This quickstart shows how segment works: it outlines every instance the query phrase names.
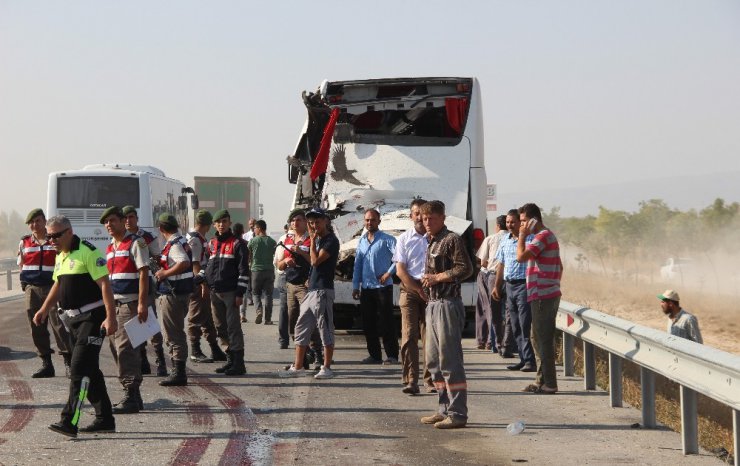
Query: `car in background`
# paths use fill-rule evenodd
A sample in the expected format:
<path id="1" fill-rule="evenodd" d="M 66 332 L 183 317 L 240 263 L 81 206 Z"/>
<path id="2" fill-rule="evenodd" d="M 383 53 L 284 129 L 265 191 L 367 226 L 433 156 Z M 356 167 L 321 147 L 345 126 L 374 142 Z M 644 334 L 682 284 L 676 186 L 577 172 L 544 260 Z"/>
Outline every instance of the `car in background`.
<path id="1" fill-rule="evenodd" d="M 667 281 L 680 280 L 682 284 L 685 277 L 691 274 L 695 268 L 695 265 L 692 259 L 688 258 L 668 258 L 665 263 L 660 269 L 661 279 Z"/>

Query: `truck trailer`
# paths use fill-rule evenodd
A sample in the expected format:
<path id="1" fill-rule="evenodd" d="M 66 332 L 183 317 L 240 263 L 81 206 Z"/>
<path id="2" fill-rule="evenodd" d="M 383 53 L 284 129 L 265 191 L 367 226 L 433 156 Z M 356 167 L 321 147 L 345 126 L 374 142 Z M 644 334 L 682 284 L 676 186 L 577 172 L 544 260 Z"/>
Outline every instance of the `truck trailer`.
<path id="1" fill-rule="evenodd" d="M 249 177 L 211 177 L 195 176 L 194 181 L 194 189 L 198 199 L 199 208 L 207 210 L 212 214 L 221 209 L 228 209 L 231 217 L 231 221 L 241 223 L 246 226 L 249 218 L 260 219 L 259 188 L 259 183 L 256 179 Z"/>

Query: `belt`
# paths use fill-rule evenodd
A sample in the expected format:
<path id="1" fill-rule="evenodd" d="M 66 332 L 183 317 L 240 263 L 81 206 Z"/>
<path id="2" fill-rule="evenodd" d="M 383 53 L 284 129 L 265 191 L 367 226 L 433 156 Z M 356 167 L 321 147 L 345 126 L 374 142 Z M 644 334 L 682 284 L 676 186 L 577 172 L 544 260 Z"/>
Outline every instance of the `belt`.
<path id="1" fill-rule="evenodd" d="M 101 299 L 97 301 L 83 306 L 77 309 L 61 310 L 58 312 L 66 314 L 69 317 L 75 317 L 82 314 L 86 313 L 103 305 L 104 305 L 104 301 Z"/>
<path id="2" fill-rule="evenodd" d="M 507 283 L 512 284 L 518 284 L 525 283 L 526 281 L 526 279 L 515 279 L 511 280 L 505 280 Z"/>

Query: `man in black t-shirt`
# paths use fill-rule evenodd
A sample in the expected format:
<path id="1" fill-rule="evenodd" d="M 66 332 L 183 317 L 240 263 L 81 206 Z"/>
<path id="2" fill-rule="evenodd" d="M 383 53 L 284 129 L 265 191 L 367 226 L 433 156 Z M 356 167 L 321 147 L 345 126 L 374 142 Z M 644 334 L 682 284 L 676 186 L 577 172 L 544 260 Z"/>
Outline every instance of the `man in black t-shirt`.
<path id="1" fill-rule="evenodd" d="M 311 339 L 311 334 L 317 326 L 324 348 L 324 363 L 318 373 L 314 377 L 318 379 L 332 378 L 334 374 L 330 367 L 333 355 L 334 345 L 333 305 L 334 299 L 334 273 L 339 253 L 339 241 L 330 228 L 330 219 L 322 209 L 314 208 L 306 213 L 310 238 L 310 258 L 311 270 L 308 282 L 308 292 L 300 307 L 300 312 L 295 329 L 296 357 L 293 365 L 286 370 L 278 372 L 281 377 L 294 377 L 304 375 L 303 360 Z"/>

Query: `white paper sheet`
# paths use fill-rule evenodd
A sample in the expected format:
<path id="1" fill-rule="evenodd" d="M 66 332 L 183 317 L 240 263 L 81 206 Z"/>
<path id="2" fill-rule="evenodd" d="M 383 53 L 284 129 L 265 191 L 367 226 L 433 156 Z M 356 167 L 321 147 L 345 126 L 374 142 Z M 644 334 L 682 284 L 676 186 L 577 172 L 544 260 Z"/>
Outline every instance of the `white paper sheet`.
<path id="1" fill-rule="evenodd" d="M 128 337 L 133 347 L 136 348 L 145 342 L 157 333 L 161 332 L 161 328 L 152 308 L 151 305 L 148 310 L 148 319 L 143 323 L 139 322 L 138 317 L 133 318 L 124 324 L 124 327 L 128 335 Z"/>

